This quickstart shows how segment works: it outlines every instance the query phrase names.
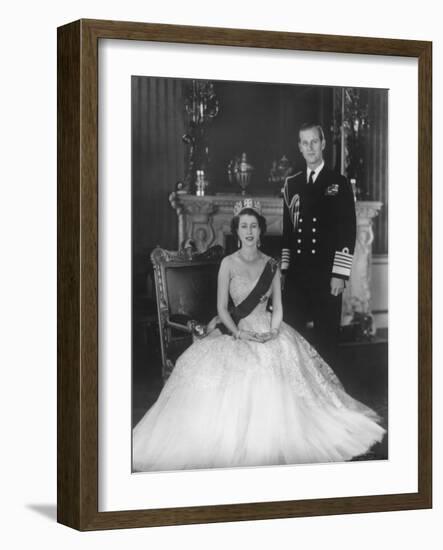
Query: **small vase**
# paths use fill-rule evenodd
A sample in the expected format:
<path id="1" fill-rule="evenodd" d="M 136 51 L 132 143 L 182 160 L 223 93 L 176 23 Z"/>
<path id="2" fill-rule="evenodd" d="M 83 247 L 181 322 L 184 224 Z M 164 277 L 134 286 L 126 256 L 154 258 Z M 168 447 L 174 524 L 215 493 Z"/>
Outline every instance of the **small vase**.
<path id="1" fill-rule="evenodd" d="M 246 195 L 246 189 L 250 184 L 252 177 L 252 172 L 254 171 L 254 167 L 248 162 L 247 155 L 244 151 L 240 158 L 236 157 L 229 163 L 228 168 L 228 179 L 230 183 L 234 183 L 234 182 L 240 186 L 242 195 Z"/>

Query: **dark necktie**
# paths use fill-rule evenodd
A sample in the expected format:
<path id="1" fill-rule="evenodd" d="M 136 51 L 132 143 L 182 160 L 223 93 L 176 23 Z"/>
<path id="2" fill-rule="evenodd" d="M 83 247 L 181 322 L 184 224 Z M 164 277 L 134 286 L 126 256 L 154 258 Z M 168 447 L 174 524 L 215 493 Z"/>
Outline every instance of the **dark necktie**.
<path id="1" fill-rule="evenodd" d="M 309 177 L 308 184 L 313 184 L 314 182 L 314 177 L 315 171 L 311 171 Z"/>

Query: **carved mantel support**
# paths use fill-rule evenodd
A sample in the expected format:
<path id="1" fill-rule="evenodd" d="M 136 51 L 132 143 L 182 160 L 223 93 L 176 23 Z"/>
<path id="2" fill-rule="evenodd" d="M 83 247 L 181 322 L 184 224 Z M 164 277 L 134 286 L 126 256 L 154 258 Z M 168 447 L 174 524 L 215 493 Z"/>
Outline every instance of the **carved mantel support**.
<path id="1" fill-rule="evenodd" d="M 342 325 L 346 325 L 352 322 L 356 313 L 371 316 L 371 306 L 370 302 L 371 296 L 370 290 L 372 257 L 372 243 L 374 239 L 373 226 L 373 220 L 379 213 L 383 203 L 376 201 L 358 201 L 356 204 L 357 232 L 356 243 L 353 262 L 350 279 L 346 287 L 343 298 L 342 321 Z"/>

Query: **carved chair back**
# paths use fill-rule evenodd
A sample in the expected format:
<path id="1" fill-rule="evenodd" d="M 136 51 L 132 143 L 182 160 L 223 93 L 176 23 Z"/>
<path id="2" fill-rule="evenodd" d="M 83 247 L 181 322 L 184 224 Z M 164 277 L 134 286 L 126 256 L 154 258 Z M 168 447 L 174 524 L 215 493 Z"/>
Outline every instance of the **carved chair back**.
<path id="1" fill-rule="evenodd" d="M 225 250 L 220 246 L 215 246 L 202 253 L 196 253 L 189 248 L 178 251 L 171 251 L 156 247 L 151 254 L 151 259 L 154 269 L 154 277 L 156 293 L 162 364 L 162 372 L 164 381 L 168 378 L 174 367 L 176 360 L 192 342 L 195 324 L 206 324 L 217 314 L 217 277 L 219 266 Z"/>

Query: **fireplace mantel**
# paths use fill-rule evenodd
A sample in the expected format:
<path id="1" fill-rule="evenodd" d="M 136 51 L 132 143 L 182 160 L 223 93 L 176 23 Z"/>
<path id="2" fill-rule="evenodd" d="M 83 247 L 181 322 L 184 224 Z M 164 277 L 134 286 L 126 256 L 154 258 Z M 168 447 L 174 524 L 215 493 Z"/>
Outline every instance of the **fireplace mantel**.
<path id="1" fill-rule="evenodd" d="M 237 194 L 218 194 L 210 196 L 198 196 L 187 194 L 178 194 L 174 192 L 170 195 L 169 199 L 172 206 L 176 211 L 178 218 L 178 245 L 179 249 L 189 239 L 193 240 L 198 250 L 202 252 L 217 244 L 225 247 L 227 236 L 231 233 L 230 224 L 233 214 L 234 204 L 243 197 Z M 262 211 L 267 223 L 267 234 L 277 236 L 282 234 L 282 223 L 283 203 L 281 198 L 269 196 L 254 196 L 254 200 L 259 200 L 262 206 Z"/>
<path id="2" fill-rule="evenodd" d="M 243 197 L 238 194 L 218 194 L 210 196 L 198 196 L 187 194 L 180 194 L 173 192 L 168 199 L 178 215 L 178 248 L 182 247 L 188 240 L 192 240 L 199 251 L 203 252 L 216 244 L 226 247 L 227 236 L 231 233 L 230 224 L 233 214 L 233 208 L 235 203 Z M 374 201 L 356 201 L 357 237 L 351 276 L 344 293 L 343 304 L 342 324 L 346 325 L 352 321 L 355 312 L 371 315 L 370 302 L 370 280 L 371 274 L 373 231 L 373 220 L 378 214 L 382 206 L 382 202 Z M 264 196 L 254 196 L 254 200 L 259 200 L 262 206 L 262 211 L 267 221 L 267 235 L 277 236 L 282 234 L 283 222 L 283 201 L 280 197 Z"/>

